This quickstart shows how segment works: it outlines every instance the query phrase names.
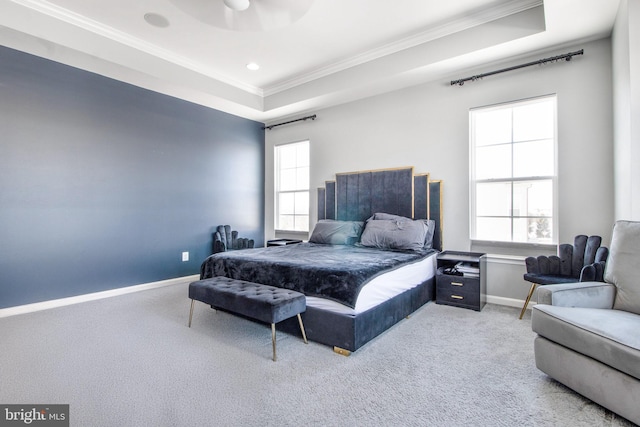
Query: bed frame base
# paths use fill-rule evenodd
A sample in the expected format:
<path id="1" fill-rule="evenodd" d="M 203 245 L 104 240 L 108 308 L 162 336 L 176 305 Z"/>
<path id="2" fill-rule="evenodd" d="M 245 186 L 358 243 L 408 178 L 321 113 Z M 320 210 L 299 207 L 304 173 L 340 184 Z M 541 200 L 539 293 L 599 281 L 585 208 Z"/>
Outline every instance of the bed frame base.
<path id="1" fill-rule="evenodd" d="M 305 327 L 307 338 L 312 341 L 331 346 L 337 354 L 352 353 L 408 316 L 435 297 L 435 278 L 431 278 L 417 287 L 408 290 L 379 305 L 357 315 L 348 315 L 322 310 L 308 306 L 305 312 L 301 314 Z M 278 327 L 288 333 L 299 335 L 298 326 L 292 317 L 279 323 Z"/>

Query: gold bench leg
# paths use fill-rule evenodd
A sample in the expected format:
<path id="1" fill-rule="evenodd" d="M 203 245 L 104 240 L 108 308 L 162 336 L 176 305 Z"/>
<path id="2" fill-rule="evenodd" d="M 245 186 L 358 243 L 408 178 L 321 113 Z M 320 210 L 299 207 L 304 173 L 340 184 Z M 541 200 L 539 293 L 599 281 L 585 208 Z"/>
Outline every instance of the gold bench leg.
<path id="1" fill-rule="evenodd" d="M 273 362 L 277 360 L 276 355 L 276 330 L 275 323 L 271 323 L 272 335 L 273 358 Z M 302 320 L 300 314 L 297 315 L 302 334 L 305 344 L 309 344 L 308 343 Z"/>
<path id="2" fill-rule="evenodd" d="M 272 334 L 272 338 L 273 356 L 273 360 L 275 363 L 276 359 L 276 334 L 275 323 L 271 323 Z"/>
<path id="3" fill-rule="evenodd" d="M 525 312 L 532 296 L 535 290 L 537 285 L 536 283 L 532 283 L 530 289 L 523 307 L 519 317 L 520 321 L 522 319 Z"/>
<path id="4" fill-rule="evenodd" d="M 297 314 L 298 319 L 301 331 L 305 344 L 309 344 L 308 343 L 302 319 L 300 314 Z"/>
<path id="5" fill-rule="evenodd" d="M 195 301 L 193 298 L 191 301 L 191 305 L 188 324 L 189 329 L 191 326 L 193 313 L 194 309 L 194 305 Z"/>

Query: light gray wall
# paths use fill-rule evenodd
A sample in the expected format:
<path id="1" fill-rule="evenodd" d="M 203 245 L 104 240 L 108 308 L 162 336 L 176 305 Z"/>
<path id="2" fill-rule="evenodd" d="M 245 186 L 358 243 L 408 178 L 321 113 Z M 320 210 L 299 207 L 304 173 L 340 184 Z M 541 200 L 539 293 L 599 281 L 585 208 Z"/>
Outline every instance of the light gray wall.
<path id="1" fill-rule="evenodd" d="M 621 0 L 612 36 L 613 78 L 614 119 L 615 185 L 615 219 L 621 219 L 640 220 L 640 170 L 637 166 L 640 161 L 640 27 L 640 1 Z"/>
<path id="2" fill-rule="evenodd" d="M 430 172 L 433 179 L 442 179 L 444 183 L 444 248 L 454 250 L 469 250 L 469 166 L 468 113 L 471 108 L 554 93 L 558 95 L 559 175 L 559 238 L 561 242 L 571 241 L 576 234 L 601 234 L 609 242 L 613 218 L 612 86 L 610 38 L 557 49 L 498 64 L 490 64 L 474 70 L 465 70 L 437 81 L 314 112 L 318 119 L 280 127 L 266 133 L 265 166 L 265 226 L 266 238 L 274 237 L 273 174 L 273 147 L 278 144 L 307 139 L 311 140 L 311 185 L 313 189 L 334 178 L 334 173 L 414 165 L 416 172 Z M 449 86 L 449 80 L 576 50 L 585 48 L 585 54 L 569 62 L 532 67 L 491 77 L 459 87 Z M 489 293 L 502 298 L 524 298 L 529 286 L 522 279 L 523 265 L 519 266 L 517 275 L 511 274 L 502 275 L 490 265 Z M 313 225 L 316 216 L 315 195 L 313 190 L 311 211 Z M 514 253 L 504 248 L 490 248 L 492 253 Z M 530 254 L 539 254 L 539 248 L 533 248 Z M 510 260 L 508 271 L 515 270 Z"/>

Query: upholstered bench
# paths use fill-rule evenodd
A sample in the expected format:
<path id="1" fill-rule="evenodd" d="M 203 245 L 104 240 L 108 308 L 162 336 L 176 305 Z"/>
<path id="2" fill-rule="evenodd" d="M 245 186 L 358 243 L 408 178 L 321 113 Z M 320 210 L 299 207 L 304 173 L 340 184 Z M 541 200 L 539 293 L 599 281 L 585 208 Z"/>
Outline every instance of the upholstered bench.
<path id="1" fill-rule="evenodd" d="M 189 298 L 192 299 L 189 318 L 189 328 L 191 325 L 195 300 L 200 301 L 209 305 L 213 308 L 244 316 L 271 324 L 272 336 L 273 360 L 276 361 L 276 337 L 275 324 L 297 315 L 304 342 L 308 343 L 300 314 L 306 310 L 306 300 L 303 294 L 295 291 L 261 284 L 219 276 L 193 282 L 189 286 Z"/>

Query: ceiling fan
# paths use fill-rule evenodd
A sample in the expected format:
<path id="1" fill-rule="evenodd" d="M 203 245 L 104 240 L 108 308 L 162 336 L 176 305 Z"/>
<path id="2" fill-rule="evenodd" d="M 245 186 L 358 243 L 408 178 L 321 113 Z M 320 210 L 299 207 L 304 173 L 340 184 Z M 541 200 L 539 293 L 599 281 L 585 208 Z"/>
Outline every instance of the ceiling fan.
<path id="1" fill-rule="evenodd" d="M 169 0 L 184 12 L 205 23 L 222 29 L 238 31 L 266 31 L 287 26 L 292 24 L 304 16 L 312 6 L 314 0 Z"/>

